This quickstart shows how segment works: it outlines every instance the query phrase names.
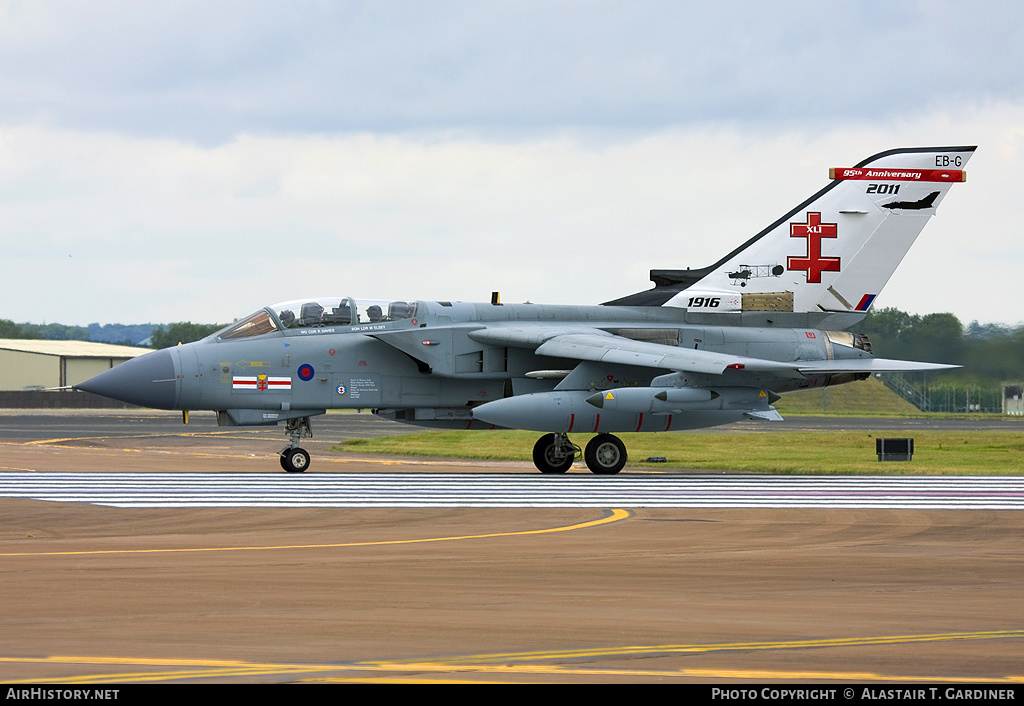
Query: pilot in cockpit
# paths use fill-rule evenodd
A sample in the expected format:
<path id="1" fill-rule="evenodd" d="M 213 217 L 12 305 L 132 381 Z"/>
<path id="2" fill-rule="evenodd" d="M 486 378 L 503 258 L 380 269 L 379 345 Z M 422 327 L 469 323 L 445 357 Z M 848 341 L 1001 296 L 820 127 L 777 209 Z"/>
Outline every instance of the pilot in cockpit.
<path id="1" fill-rule="evenodd" d="M 300 325 L 305 326 L 314 326 L 320 324 L 323 317 L 324 311 L 323 307 L 315 301 L 302 304 L 300 311 Z"/>

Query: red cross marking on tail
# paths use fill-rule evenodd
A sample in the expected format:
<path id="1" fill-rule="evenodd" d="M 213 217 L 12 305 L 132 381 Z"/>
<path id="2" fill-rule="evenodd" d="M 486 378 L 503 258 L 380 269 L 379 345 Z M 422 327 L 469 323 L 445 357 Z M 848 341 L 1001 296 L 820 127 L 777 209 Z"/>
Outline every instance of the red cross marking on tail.
<path id="1" fill-rule="evenodd" d="M 792 270 L 799 270 L 807 272 L 807 283 L 821 283 L 821 271 L 840 271 L 840 257 L 821 257 L 821 238 L 837 238 L 837 223 L 821 223 L 821 214 L 816 212 L 807 212 L 807 223 L 790 223 L 790 237 L 807 237 L 807 253 L 804 257 L 792 256 L 787 257 L 787 269 Z"/>

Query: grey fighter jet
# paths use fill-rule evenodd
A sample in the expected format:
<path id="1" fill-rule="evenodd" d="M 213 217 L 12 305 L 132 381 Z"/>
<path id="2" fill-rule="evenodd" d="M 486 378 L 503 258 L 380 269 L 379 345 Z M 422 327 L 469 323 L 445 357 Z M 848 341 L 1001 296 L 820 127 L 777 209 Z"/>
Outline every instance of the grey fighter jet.
<path id="1" fill-rule="evenodd" d="M 532 455 L 542 473 L 566 473 L 580 452 L 568 434 L 592 435 L 581 454 L 589 469 L 598 474 L 619 473 L 628 458 L 624 445 L 612 432 L 658 432 L 714 426 L 748 418 L 770 421 L 782 419 L 772 404 L 784 392 L 853 382 L 876 372 L 941 369 L 951 366 L 874 358 L 867 337 L 844 331 L 861 320 L 953 183 L 965 180 L 964 167 L 976 147 L 900 148 L 877 154 L 852 167 L 830 169 L 831 182 L 713 265 L 696 270 L 652 270 L 654 288 L 595 306 L 478 303 L 313 297 L 266 307 L 203 340 L 131 359 L 76 386 L 80 389 L 149 408 L 215 411 L 221 426 L 284 425 L 289 444 L 279 453 L 285 471 L 306 471 L 311 459 L 299 442 L 312 435 L 310 419 L 334 408 L 369 408 L 382 417 L 420 426 L 465 429 L 525 429 L 543 432 Z M 735 286 L 735 274 L 750 266 L 743 263 L 779 263 L 768 277 L 748 277 L 742 290 Z"/>

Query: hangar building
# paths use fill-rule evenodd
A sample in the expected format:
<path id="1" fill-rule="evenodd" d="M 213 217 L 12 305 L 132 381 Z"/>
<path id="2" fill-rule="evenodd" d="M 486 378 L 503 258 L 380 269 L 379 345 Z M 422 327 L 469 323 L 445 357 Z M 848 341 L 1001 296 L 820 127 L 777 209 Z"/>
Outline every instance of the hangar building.
<path id="1" fill-rule="evenodd" d="M 20 391 L 28 389 L 54 388 L 77 384 L 128 359 L 147 353 L 150 349 L 81 341 L 0 339 L 0 391 Z"/>

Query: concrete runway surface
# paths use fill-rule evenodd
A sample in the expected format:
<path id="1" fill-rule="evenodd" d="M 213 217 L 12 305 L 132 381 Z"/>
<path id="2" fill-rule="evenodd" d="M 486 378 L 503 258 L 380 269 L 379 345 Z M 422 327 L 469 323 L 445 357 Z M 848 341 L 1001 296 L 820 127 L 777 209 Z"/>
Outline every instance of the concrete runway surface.
<path id="1" fill-rule="evenodd" d="M 18 475 L 166 473 L 185 484 L 192 473 L 280 474 L 275 455 L 284 442 L 275 428 L 223 430 L 204 423 L 182 427 L 177 417 L 155 413 L 32 413 L 0 412 L 0 587 L 0 681 L 65 683 L 357 681 L 646 682 L 741 681 L 1018 682 L 1024 679 L 1023 516 L 1016 510 L 925 510 L 669 507 L 333 507 L 127 508 L 15 498 L 4 492 Z M 327 449 L 346 434 L 391 433 L 368 415 L 328 415 L 310 448 L 316 474 L 441 473 L 503 478 L 536 473 L 529 465 L 331 456 Z"/>

